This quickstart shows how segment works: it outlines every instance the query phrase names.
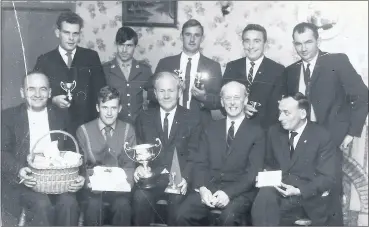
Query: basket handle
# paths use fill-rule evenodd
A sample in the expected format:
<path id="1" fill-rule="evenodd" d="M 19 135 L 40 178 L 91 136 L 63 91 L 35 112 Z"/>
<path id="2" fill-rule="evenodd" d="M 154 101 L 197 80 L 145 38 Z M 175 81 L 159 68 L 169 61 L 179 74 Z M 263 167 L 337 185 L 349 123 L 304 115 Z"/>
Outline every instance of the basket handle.
<path id="1" fill-rule="evenodd" d="M 76 140 L 72 135 L 67 132 L 60 130 L 52 130 L 50 131 L 38 139 L 35 143 L 30 151 L 30 153 L 32 157 L 32 161 L 33 161 L 35 156 L 33 152 L 39 142 L 44 138 L 50 134 L 55 133 L 60 133 L 65 135 L 71 138 L 73 141 L 76 148 L 76 152 L 79 153 L 79 148 L 78 144 Z"/>

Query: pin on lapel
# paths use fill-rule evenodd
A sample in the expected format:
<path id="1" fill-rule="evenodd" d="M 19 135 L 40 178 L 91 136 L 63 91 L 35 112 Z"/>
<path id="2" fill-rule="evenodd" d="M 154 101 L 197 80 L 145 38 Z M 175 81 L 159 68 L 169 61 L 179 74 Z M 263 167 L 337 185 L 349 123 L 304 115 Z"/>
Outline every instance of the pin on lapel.
<path id="1" fill-rule="evenodd" d="M 115 64 L 112 64 L 111 67 L 112 69 L 116 67 Z"/>
<path id="2" fill-rule="evenodd" d="M 308 142 L 306 141 L 308 140 L 304 140 L 304 143 Z"/>
<path id="3" fill-rule="evenodd" d="M 139 65 L 136 65 L 137 70 L 139 67 Z"/>

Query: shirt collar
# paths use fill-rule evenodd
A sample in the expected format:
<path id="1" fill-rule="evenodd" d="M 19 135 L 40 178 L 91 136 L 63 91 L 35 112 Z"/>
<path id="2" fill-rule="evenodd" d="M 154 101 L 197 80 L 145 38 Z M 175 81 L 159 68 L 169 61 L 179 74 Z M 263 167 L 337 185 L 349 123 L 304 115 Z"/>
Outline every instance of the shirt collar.
<path id="1" fill-rule="evenodd" d="M 67 52 L 65 49 L 64 49 L 59 45 L 58 49 L 60 54 L 62 55 L 60 56 L 66 56 Z M 76 48 L 77 49 L 76 47 L 73 51 L 72 49 L 72 56 L 73 58 L 76 52 Z"/>
<path id="2" fill-rule="evenodd" d="M 28 114 L 35 115 L 43 115 L 48 113 L 47 110 L 46 106 L 43 110 L 39 111 L 34 111 L 28 108 L 27 109 Z"/>
<path id="3" fill-rule="evenodd" d="M 185 58 L 186 59 L 191 58 L 191 62 L 198 61 L 200 57 L 200 52 L 198 51 L 197 53 L 192 56 L 188 56 L 186 53 L 182 52 L 181 54 L 181 58 Z"/>
<path id="4" fill-rule="evenodd" d="M 300 135 L 301 135 L 305 128 L 307 124 L 307 120 L 305 120 L 305 123 L 301 126 L 295 130 L 294 131 Z M 291 130 L 290 133 L 292 132 Z"/>
<path id="5" fill-rule="evenodd" d="M 263 54 L 260 58 L 254 61 L 253 62 L 255 63 L 254 68 L 259 68 L 260 65 L 264 58 L 264 56 Z M 251 60 L 246 57 L 246 65 L 250 65 L 251 68 Z"/>
<path id="6" fill-rule="evenodd" d="M 305 68 L 305 69 L 307 68 L 307 64 L 310 64 L 310 67 L 309 68 L 311 72 L 314 68 L 316 64 L 317 59 L 319 54 L 319 51 L 314 58 L 309 62 L 307 62 L 303 60 L 302 61 Z"/>
<path id="7" fill-rule="evenodd" d="M 231 126 L 231 122 L 234 121 L 235 133 L 236 133 L 240 125 L 243 121 L 245 117 L 245 115 L 242 116 L 236 119 L 231 119 L 227 116 L 226 122 L 227 120 L 227 126 L 229 127 Z"/>
<path id="8" fill-rule="evenodd" d="M 98 126 L 100 131 L 102 131 L 107 125 L 103 123 L 101 119 L 99 117 L 98 119 Z M 114 132 L 116 125 L 116 121 L 111 125 L 110 126 L 113 130 Z"/>
<path id="9" fill-rule="evenodd" d="M 131 67 L 132 65 L 132 63 L 133 59 L 131 59 L 128 61 L 127 62 L 123 62 L 118 56 L 117 58 L 116 56 L 117 62 L 120 66 L 127 67 Z"/>
<path id="10" fill-rule="evenodd" d="M 163 109 L 160 107 L 160 112 L 161 116 L 163 116 L 164 119 L 165 117 L 165 113 L 169 113 L 169 116 L 167 117 L 173 117 L 176 111 L 177 107 L 176 105 L 175 108 L 172 110 L 168 112 Z"/>

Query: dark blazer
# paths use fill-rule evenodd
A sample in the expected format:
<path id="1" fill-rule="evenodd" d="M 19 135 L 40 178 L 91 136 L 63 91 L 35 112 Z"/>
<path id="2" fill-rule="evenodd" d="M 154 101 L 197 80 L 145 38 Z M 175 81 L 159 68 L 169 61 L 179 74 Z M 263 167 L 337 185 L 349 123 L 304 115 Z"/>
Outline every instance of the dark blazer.
<path id="1" fill-rule="evenodd" d="M 268 170 L 282 170 L 282 182 L 296 187 L 300 189 L 303 202 L 303 206 L 309 217 L 314 218 L 314 214 L 320 217 L 322 212 L 327 212 L 327 205 L 329 205 L 326 197 L 322 197 L 323 192 L 332 189 L 335 181 L 335 165 L 336 151 L 328 131 L 321 126 L 312 123 L 308 123 L 305 128 L 295 148 L 294 153 L 290 159 L 290 156 L 288 131 L 284 130 L 279 123 L 271 127 L 268 133 L 267 144 L 267 149 L 265 161 L 265 168 Z"/>
<path id="2" fill-rule="evenodd" d="M 368 89 L 353 67 L 346 54 L 332 54 L 320 51 L 310 82 L 310 95 L 309 100 L 314 108 L 318 123 L 326 128 L 331 134 L 334 144 L 338 145 L 342 142 L 345 135 L 347 134 L 360 137 L 365 120 L 368 113 Z M 283 75 L 284 93 L 291 95 L 298 92 L 299 80 L 302 61 L 300 60 L 287 67 Z"/>
<path id="3" fill-rule="evenodd" d="M 96 106 L 97 95 L 100 88 L 106 85 L 105 77 L 99 57 L 96 51 L 80 47 L 77 47 L 70 70 L 68 68 L 60 54 L 57 48 L 38 57 L 36 64 L 34 69 L 45 73 L 49 78 L 53 96 L 61 95 L 66 93 L 60 86 L 60 82 L 71 82 L 76 79 L 76 87 L 73 91 L 73 96 L 72 103 L 68 110 L 73 129 L 71 129 L 74 135 L 78 126 L 94 119 L 97 117 Z"/>
<path id="4" fill-rule="evenodd" d="M 112 60 L 103 64 L 103 68 L 106 79 L 108 85 L 113 87 L 117 89 L 120 93 L 121 103 L 123 107 L 121 112 L 119 113 L 118 118 L 123 121 L 134 123 L 135 119 L 140 111 L 143 109 L 143 91 L 152 75 L 151 68 L 147 65 L 134 59 L 132 60 L 132 64 L 128 81 L 122 72 L 118 64 L 117 59 Z"/>
<path id="5" fill-rule="evenodd" d="M 250 91 L 249 100 L 258 102 L 262 105 L 258 109 L 258 113 L 250 120 L 260 122 L 263 129 L 267 131 L 270 126 L 278 122 L 278 117 L 279 113 L 278 108 L 278 102 L 282 95 L 282 89 L 281 78 L 284 68 L 284 66 L 266 57 L 265 56 L 255 75 Z M 227 63 L 227 65 L 223 77 L 223 84 L 233 80 L 241 83 L 246 86 L 247 82 L 246 61 L 245 57 Z"/>
<path id="6" fill-rule="evenodd" d="M 136 133 L 138 144 L 145 143 L 156 143 L 154 139 L 158 138 L 162 141 L 163 147 L 157 159 L 151 162 L 151 167 L 155 173 L 160 174 L 165 168 L 170 172 L 174 151 L 175 147 L 176 148 L 182 176 L 188 182 L 192 181 L 191 176 L 193 165 L 192 159 L 197 157 L 199 137 L 202 129 L 199 117 L 183 107 L 178 105 L 176 110 L 168 141 L 164 137 L 164 133 L 162 127 L 159 108 L 151 108 L 148 110 L 140 113 L 136 120 Z"/>
<path id="7" fill-rule="evenodd" d="M 221 107 L 220 102 L 220 96 L 219 96 L 221 85 L 222 76 L 220 64 L 219 63 L 200 54 L 197 71 L 200 72 L 208 72 L 210 79 L 204 82 L 204 88 L 206 92 L 206 100 L 202 103 L 193 96 L 192 95 L 190 106 L 190 111 L 200 115 L 202 123 L 207 124 L 212 120 L 210 110 L 218 109 Z M 166 71 L 173 72 L 177 69 L 180 69 L 180 64 L 181 54 L 171 56 L 161 59 L 158 64 L 156 68 L 155 73 Z M 152 102 L 157 103 L 156 99 L 151 89 L 150 88 L 148 95 L 148 99 Z M 153 88 L 153 86 L 151 82 L 151 88 Z"/>
<path id="8" fill-rule="evenodd" d="M 199 153 L 195 160 L 196 170 L 194 177 L 194 187 L 197 188 L 204 186 L 213 192 L 218 190 L 222 190 L 232 199 L 239 196 L 248 196 L 251 202 L 256 194 L 255 185 L 255 180 L 257 173 L 263 169 L 264 156 L 265 152 L 265 133 L 259 125 L 245 118 L 241 124 L 229 149 L 227 151 L 226 136 L 226 119 L 222 119 L 211 123 L 202 133 L 199 148 Z"/>

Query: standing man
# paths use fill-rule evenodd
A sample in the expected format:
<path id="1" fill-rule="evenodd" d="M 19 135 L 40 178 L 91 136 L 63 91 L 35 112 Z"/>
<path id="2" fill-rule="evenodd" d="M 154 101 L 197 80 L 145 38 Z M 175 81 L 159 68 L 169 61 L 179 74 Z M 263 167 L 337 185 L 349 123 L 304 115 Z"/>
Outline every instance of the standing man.
<path id="1" fill-rule="evenodd" d="M 343 225 L 342 206 L 342 196 L 343 192 L 342 179 L 342 161 L 343 157 L 342 150 L 348 148 L 352 141 L 354 136 L 358 137 L 361 136 L 362 129 L 368 112 L 367 106 L 368 102 L 368 90 L 362 80 L 353 67 L 348 58 L 345 54 L 331 54 L 326 52 L 322 52 L 319 48 L 320 41 L 317 27 L 313 24 L 304 22 L 295 26 L 292 34 L 294 46 L 300 58 L 302 59 L 287 67 L 284 73 L 284 83 L 285 89 L 284 93 L 290 95 L 300 92 L 306 95 L 311 104 L 309 113 L 311 121 L 323 126 L 330 132 L 334 144 L 337 148 L 337 159 L 336 163 L 337 183 L 331 193 L 334 204 L 331 205 L 332 215 L 329 225 Z"/>
<path id="2" fill-rule="evenodd" d="M 253 202 L 256 195 L 255 180 L 257 173 L 263 169 L 265 146 L 265 133 L 259 125 L 251 121 L 245 117 L 244 106 L 247 101 L 247 94 L 246 87 L 239 82 L 231 81 L 223 86 L 221 90 L 221 102 L 227 113 L 227 118 L 213 122 L 205 129 L 201 136 L 198 155 L 194 158 L 195 166 L 193 185 L 196 191 L 192 191 L 181 205 L 178 214 L 178 224 L 183 226 L 196 225 L 201 225 L 202 221 L 207 218 L 209 210 L 215 208 L 221 209 L 222 212 L 219 218 L 221 225 L 229 226 L 240 225 L 242 216 L 246 215 L 251 208 Z"/>
<path id="3" fill-rule="evenodd" d="M 285 67 L 264 56 L 264 52 L 267 45 L 267 33 L 265 28 L 258 24 L 248 24 L 244 29 L 242 33 L 242 39 L 246 57 L 229 62 L 226 67 L 223 77 L 223 84 L 231 80 L 237 81 L 245 85 L 249 95 L 249 102 L 246 106 L 246 116 L 251 119 L 260 123 L 264 130 L 267 131 L 269 127 L 278 121 L 278 101 L 282 94 L 281 78 L 284 68 Z M 250 105 L 250 101 L 257 102 L 261 105 L 255 108 Z"/>
<path id="4" fill-rule="evenodd" d="M 119 91 L 121 96 L 120 98 L 122 107 L 122 111 L 119 113 L 118 118 L 123 121 L 129 122 L 133 124 L 137 115 L 138 115 L 139 111 L 143 109 L 144 101 L 144 92 L 143 88 L 147 86 L 146 84 L 152 75 L 151 68 L 147 65 L 133 58 L 134 52 L 138 42 L 138 35 L 131 27 L 121 27 L 117 32 L 115 40 L 115 44 L 117 49 L 116 57 L 111 61 L 104 64 L 103 67 L 106 78 L 107 84 L 115 88 Z"/>
<path id="5" fill-rule="evenodd" d="M 51 104 L 47 104 L 48 100 L 51 96 L 51 90 L 48 79 L 43 73 L 37 72 L 32 72 L 24 77 L 20 93 L 25 102 L 17 106 L 4 110 L 1 115 L 2 119 L 1 129 L 2 134 L 1 141 L 1 155 L 2 185 L 3 193 L 9 196 L 13 196 L 13 200 L 15 204 L 25 208 L 27 225 L 34 226 L 75 226 L 78 224 L 79 210 L 75 192 L 84 186 L 84 177 L 80 176 L 69 187 L 69 193 L 64 193 L 57 195 L 49 195 L 33 191 L 32 189 L 36 184 L 35 179 L 27 163 L 27 157 L 36 143 L 39 148 L 46 146 L 53 141 L 58 141 L 58 146 L 59 150 L 69 150 L 68 144 L 64 136 L 59 136 L 62 134 L 50 134 L 38 143 L 37 142 L 40 138 L 52 130 L 58 130 L 67 131 L 68 125 L 68 117 L 64 111 Z M 4 185 L 10 186 L 9 191 L 4 191 Z M 17 215 L 21 213 L 20 208 Z"/>
<path id="6" fill-rule="evenodd" d="M 134 225 L 150 225 L 151 218 L 154 213 L 153 206 L 157 200 L 163 197 L 165 188 L 169 185 L 169 174 L 172 169 L 172 162 L 176 150 L 177 153 L 179 167 L 182 178 L 179 184 L 181 195 L 172 194 L 168 194 L 168 226 L 175 225 L 175 216 L 179 205 L 191 184 L 193 165 L 192 158 L 197 157 L 197 149 L 201 128 L 199 116 L 177 104 L 182 92 L 181 82 L 178 76 L 173 72 L 161 72 L 156 75 L 154 80 L 155 94 L 160 106 L 140 113 L 136 120 L 136 126 L 137 136 L 139 143 L 155 143 L 156 137 L 162 141 L 162 149 L 159 155 L 150 165 L 152 171 L 157 177 L 155 188 L 147 190 L 137 187 L 134 193 L 133 201 L 134 213 Z M 136 168 L 134 176 L 137 182 L 142 174 L 142 165 Z"/>
<path id="7" fill-rule="evenodd" d="M 86 169 L 92 169 L 97 165 L 101 166 L 120 167 L 126 172 L 127 180 L 132 189 L 133 183 L 134 162 L 130 160 L 123 150 L 126 141 L 130 147 L 136 145 L 136 140 L 134 127 L 130 124 L 117 119 L 119 113 L 122 109 L 119 92 L 114 88 L 105 85 L 98 94 L 96 109 L 99 114 L 98 118 L 79 127 L 77 131 L 77 138 L 84 154 Z M 131 192 L 92 192 L 87 183 L 88 188 L 85 192 L 86 205 L 85 214 L 85 225 L 90 226 L 103 225 L 105 211 L 103 203 L 109 203 L 112 213 L 111 224 L 115 226 L 127 226 L 131 225 Z"/>
<path id="8" fill-rule="evenodd" d="M 220 105 L 219 93 L 222 79 L 221 68 L 219 63 L 206 57 L 200 53 L 200 45 L 204 39 L 204 29 L 200 22 L 194 19 L 190 19 L 182 25 L 182 32 L 180 36 L 183 44 L 183 52 L 177 55 L 164 58 L 160 60 L 156 68 L 155 73 L 164 72 L 162 71 L 172 72 L 176 71 L 180 72 L 181 79 L 184 81 L 185 87 L 182 95 L 179 100 L 180 105 L 188 109 L 194 113 L 200 115 L 202 124 L 207 125 L 212 119 L 210 110 L 219 109 Z M 195 77 L 197 72 L 207 73 L 207 77 L 202 81 L 202 85 L 199 89 L 194 86 Z M 149 96 L 150 102 L 157 102 L 151 93 Z"/>
<path id="9" fill-rule="evenodd" d="M 296 95 L 283 98 L 279 104 L 279 108 L 280 114 L 279 118 L 280 124 L 273 125 L 268 132 L 267 146 L 265 168 L 269 171 L 282 170 L 282 182 L 280 186 L 270 187 L 264 187 L 260 189 L 254 203 L 252 210 L 252 224 L 258 226 L 293 226 L 297 220 L 308 217 L 312 222 L 311 226 L 326 226 L 329 213 L 329 192 L 334 188 L 335 176 L 335 158 L 336 152 L 328 131 L 321 126 L 314 124 L 307 120 L 309 113 L 309 103 L 305 96 L 298 92 Z"/>
<path id="10" fill-rule="evenodd" d="M 69 11 L 61 13 L 57 20 L 55 33 L 60 42 L 59 46 L 55 49 L 38 57 L 35 67 L 35 69 L 44 73 L 49 77 L 51 87 L 53 91 L 52 102 L 60 108 L 68 108 L 71 124 L 71 131 L 74 135 L 77 127 L 96 118 L 95 104 L 96 96 L 100 88 L 106 84 L 102 66 L 97 52 L 77 46 L 80 40 L 81 30 L 83 27 L 83 19 L 75 13 Z M 66 92 L 61 87 L 61 83 L 72 83 L 75 81 L 76 85 L 72 92 L 73 97 L 71 101 L 67 99 Z"/>

